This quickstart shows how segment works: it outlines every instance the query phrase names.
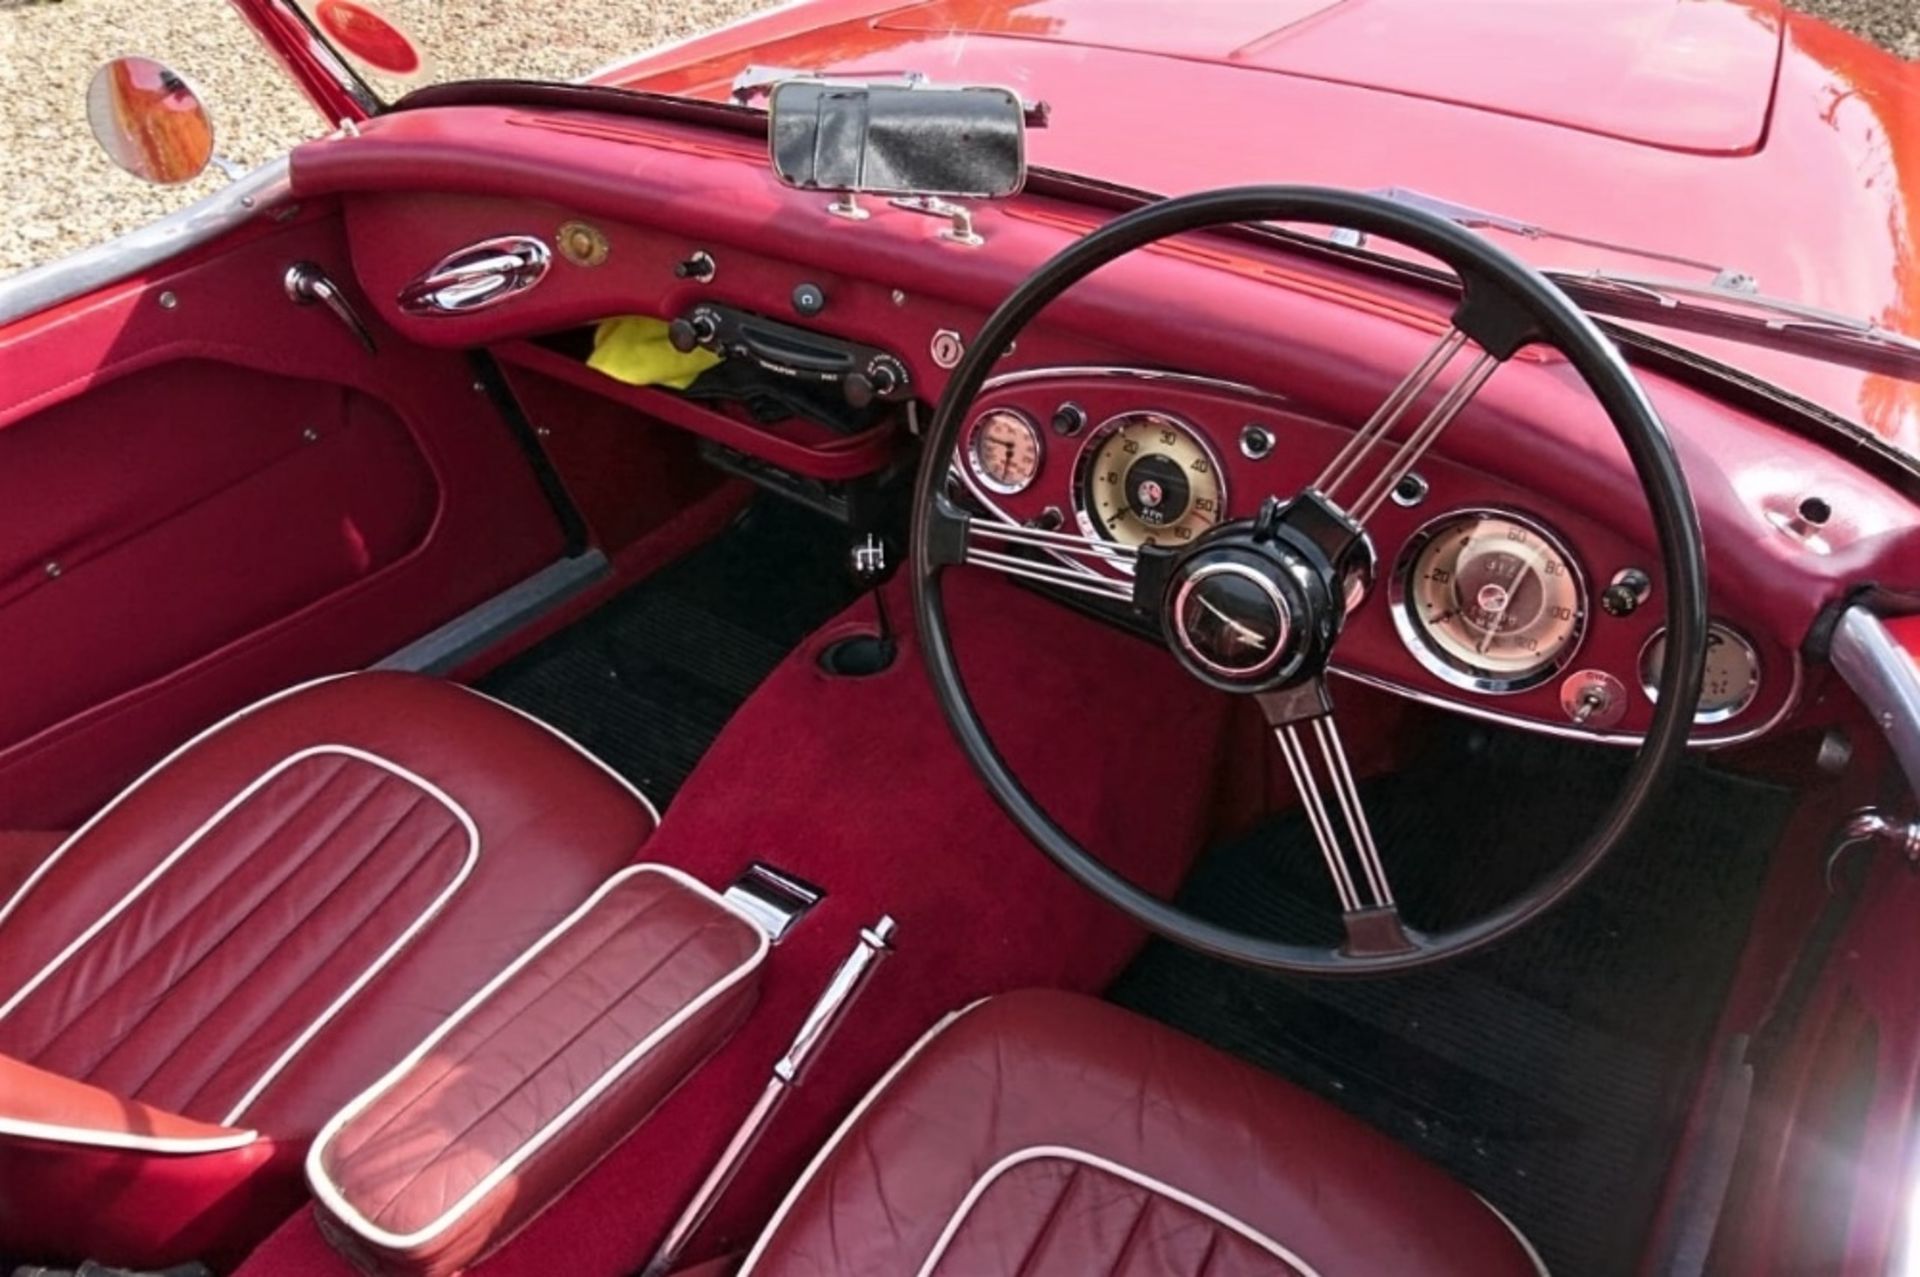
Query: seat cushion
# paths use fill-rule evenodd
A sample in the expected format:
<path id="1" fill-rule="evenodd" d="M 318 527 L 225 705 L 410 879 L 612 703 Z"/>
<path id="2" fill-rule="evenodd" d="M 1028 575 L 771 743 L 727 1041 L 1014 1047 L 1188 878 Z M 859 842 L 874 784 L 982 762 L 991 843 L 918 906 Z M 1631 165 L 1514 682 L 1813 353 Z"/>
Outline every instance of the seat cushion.
<path id="1" fill-rule="evenodd" d="M 1154 1023 L 1078 994 L 1034 991 L 994 998 L 952 1018 L 917 1046 L 861 1105 L 803 1176 L 749 1257 L 741 1277 L 835 1274 L 839 1277 L 1007 1277 L 1288 1274 L 1310 1277 L 1380 1273 L 1537 1277 L 1540 1262 L 1509 1224 L 1475 1195 L 1399 1145 L 1298 1088 Z"/>
<path id="2" fill-rule="evenodd" d="M 230 718 L 170 756 L 44 858 L 0 909 L 0 1053 L 191 1120 L 251 1130 L 295 1156 L 330 1113 L 385 1070 L 505 965 L 633 857 L 656 821 L 644 798 L 551 729 L 457 685 L 396 673 L 343 676 L 290 691 Z M 271 1164 L 290 1179 L 298 1165 L 283 1155 Z"/>

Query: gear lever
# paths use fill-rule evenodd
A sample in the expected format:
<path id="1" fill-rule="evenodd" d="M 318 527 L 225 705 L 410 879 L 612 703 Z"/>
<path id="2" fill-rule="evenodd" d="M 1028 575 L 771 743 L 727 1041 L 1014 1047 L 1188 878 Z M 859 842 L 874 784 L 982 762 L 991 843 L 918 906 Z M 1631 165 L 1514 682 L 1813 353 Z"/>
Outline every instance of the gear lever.
<path id="1" fill-rule="evenodd" d="M 897 644 L 885 604 L 881 588 L 895 568 L 885 540 L 876 533 L 867 532 L 852 546 L 849 557 L 851 575 L 861 591 L 873 598 L 876 620 L 876 633 L 845 637 L 827 647 L 820 655 L 820 665 L 830 673 L 850 677 L 861 677 L 878 673 L 891 665 L 897 653 Z"/>
<path id="2" fill-rule="evenodd" d="M 892 574 L 893 568 L 885 541 L 876 533 L 869 532 L 851 549 L 850 560 L 852 575 L 862 592 L 871 592 L 874 602 L 877 627 L 877 640 L 885 656 L 885 662 L 890 662 L 895 649 L 893 633 L 880 588 Z"/>

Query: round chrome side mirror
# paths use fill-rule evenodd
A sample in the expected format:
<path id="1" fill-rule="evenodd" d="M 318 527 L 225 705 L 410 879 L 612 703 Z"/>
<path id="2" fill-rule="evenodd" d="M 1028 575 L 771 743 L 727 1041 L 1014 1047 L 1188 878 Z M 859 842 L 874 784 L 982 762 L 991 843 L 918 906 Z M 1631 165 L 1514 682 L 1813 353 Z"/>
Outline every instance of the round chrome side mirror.
<path id="1" fill-rule="evenodd" d="M 209 111 L 191 85 L 177 73 L 156 60 L 141 56 L 124 56 L 102 65 L 93 76 L 87 91 L 88 120 L 96 140 L 115 164 L 142 180 L 165 185 L 181 184 L 199 176 L 213 159 L 214 131 Z"/>

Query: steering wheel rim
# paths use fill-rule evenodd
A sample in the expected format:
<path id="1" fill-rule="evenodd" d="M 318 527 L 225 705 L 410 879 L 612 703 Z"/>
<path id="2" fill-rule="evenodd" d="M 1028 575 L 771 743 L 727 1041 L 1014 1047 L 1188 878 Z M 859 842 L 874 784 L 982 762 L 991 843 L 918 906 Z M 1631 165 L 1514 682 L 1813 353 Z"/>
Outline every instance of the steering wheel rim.
<path id="1" fill-rule="evenodd" d="M 1074 879 L 1157 935 L 1215 957 L 1258 968 L 1316 976 L 1383 975 L 1460 957 L 1493 943 L 1556 906 L 1581 885 L 1625 836 L 1684 754 L 1700 690 L 1708 624 L 1706 567 L 1697 514 L 1677 456 L 1656 411 L 1610 339 L 1547 279 L 1476 234 L 1432 214 L 1355 192 L 1301 185 L 1226 188 L 1165 200 L 1122 215 L 1067 247 L 1039 268 L 994 311 L 954 370 L 929 427 L 913 493 L 910 583 L 922 652 L 938 703 L 963 752 L 997 803 L 1035 844 Z M 1623 441 L 1648 503 L 1660 547 L 1668 644 L 1652 720 L 1610 810 L 1575 854 L 1511 903 L 1466 924 L 1423 937 L 1407 952 L 1359 954 L 1251 935 L 1208 921 L 1137 887 L 1078 844 L 1025 789 L 994 745 L 964 687 L 946 621 L 940 576 L 950 561 L 936 547 L 949 467 L 967 414 L 999 358 L 1047 304 L 1098 268 L 1153 242 L 1209 227 L 1263 221 L 1335 226 L 1394 239 L 1446 263 L 1463 281 L 1463 301 L 1454 323 L 1477 307 L 1480 345 L 1501 360 L 1534 340 L 1548 342 L 1565 356 L 1595 396 Z M 1524 323 L 1516 327 L 1500 301 L 1523 311 Z"/>

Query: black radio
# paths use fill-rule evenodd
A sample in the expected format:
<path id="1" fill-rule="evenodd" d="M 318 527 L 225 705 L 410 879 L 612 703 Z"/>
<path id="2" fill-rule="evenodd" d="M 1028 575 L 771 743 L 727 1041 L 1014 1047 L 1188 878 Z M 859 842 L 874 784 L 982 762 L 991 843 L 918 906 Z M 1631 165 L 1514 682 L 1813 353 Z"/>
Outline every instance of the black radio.
<path id="1" fill-rule="evenodd" d="M 876 402 L 900 402 L 911 398 L 911 376 L 899 358 L 880 349 L 814 332 L 726 306 L 702 302 L 669 324 L 670 343 L 683 353 L 702 347 L 731 359 L 746 359 L 771 374 L 817 387 L 836 387 L 849 406 L 861 410 Z"/>

